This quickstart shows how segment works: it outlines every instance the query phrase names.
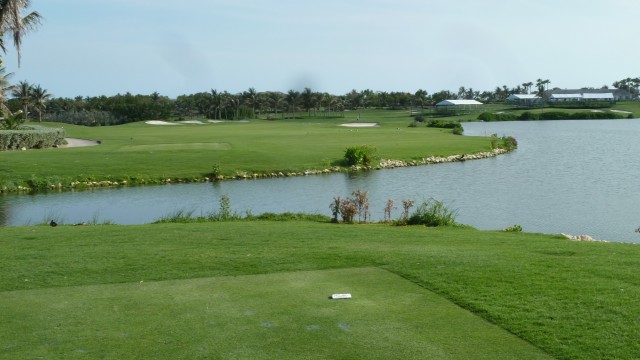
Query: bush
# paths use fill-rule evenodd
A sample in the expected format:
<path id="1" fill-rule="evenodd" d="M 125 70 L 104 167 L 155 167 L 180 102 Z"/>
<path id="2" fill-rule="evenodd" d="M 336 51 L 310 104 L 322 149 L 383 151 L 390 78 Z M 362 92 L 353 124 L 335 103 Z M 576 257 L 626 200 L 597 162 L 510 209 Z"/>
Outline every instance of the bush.
<path id="1" fill-rule="evenodd" d="M 502 113 L 498 114 L 494 113 L 484 112 L 478 116 L 479 121 L 480 120 L 489 122 L 490 121 L 510 121 L 517 120 L 518 118 L 515 114 L 507 113 Z"/>
<path id="2" fill-rule="evenodd" d="M 522 232 L 522 228 L 521 226 L 516 224 L 510 227 L 505 228 L 503 231 L 508 232 Z"/>
<path id="3" fill-rule="evenodd" d="M 346 161 L 349 166 L 354 166 L 359 165 L 366 166 L 370 166 L 376 149 L 367 145 L 363 145 L 361 146 L 357 146 L 346 148 L 344 157 Z"/>
<path id="4" fill-rule="evenodd" d="M 64 130 L 57 128 L 49 128 L 38 126 L 30 126 L 20 130 L 4 130 L 0 131 L 0 151 L 9 150 L 15 150 L 23 148 L 46 148 L 64 144 Z"/>
<path id="5" fill-rule="evenodd" d="M 510 136 L 505 136 L 498 138 L 497 134 L 491 134 L 491 149 L 504 149 L 508 151 L 512 151 L 518 147 L 517 141 L 514 137 Z"/>
<path id="6" fill-rule="evenodd" d="M 452 129 L 452 132 L 457 135 L 461 135 L 462 134 L 464 130 L 462 126 L 458 120 L 451 121 L 439 119 L 433 119 L 428 122 L 427 127 L 438 128 Z"/>
<path id="7" fill-rule="evenodd" d="M 457 214 L 457 210 L 449 209 L 443 202 L 433 199 L 428 199 L 416 208 L 416 210 L 408 219 L 408 225 L 423 225 L 431 227 L 458 225 L 455 221 Z"/>

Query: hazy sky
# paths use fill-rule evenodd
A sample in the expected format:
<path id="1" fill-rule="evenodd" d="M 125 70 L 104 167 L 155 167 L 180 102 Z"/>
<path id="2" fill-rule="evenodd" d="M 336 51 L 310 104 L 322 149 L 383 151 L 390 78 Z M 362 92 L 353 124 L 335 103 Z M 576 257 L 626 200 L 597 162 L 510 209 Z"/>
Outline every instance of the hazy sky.
<path id="1" fill-rule="evenodd" d="M 58 97 L 109 95 L 120 93 L 148 94 L 155 91 L 171 97 L 213 89 L 240 92 L 252 87 L 259 91 L 309 88 L 341 95 L 351 90 L 406 91 L 426 90 L 430 93 L 445 89 L 455 91 L 461 86 L 478 90 L 491 90 L 500 85 L 513 86 L 540 78 L 551 80 L 551 87 L 567 88 L 589 86 L 598 87 L 623 78 L 640 76 L 637 17 L 640 13 L 640 1 L 634 0 L 325 0 L 32 0 L 32 10 L 38 10 L 45 19 L 40 29 L 24 38 L 22 65 L 18 70 L 14 49 L 10 47 L 5 59 L 6 71 L 15 72 L 14 81 L 25 80 L 40 85 Z"/>

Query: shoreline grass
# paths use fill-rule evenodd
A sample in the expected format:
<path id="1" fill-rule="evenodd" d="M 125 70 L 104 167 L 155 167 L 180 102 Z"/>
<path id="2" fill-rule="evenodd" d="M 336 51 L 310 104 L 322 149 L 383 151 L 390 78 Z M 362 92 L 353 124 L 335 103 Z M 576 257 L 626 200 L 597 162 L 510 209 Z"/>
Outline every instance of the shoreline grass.
<path id="1" fill-rule="evenodd" d="M 451 227 L 429 228 L 421 226 L 393 227 L 385 225 L 343 225 L 304 221 L 245 221 L 184 224 L 160 224 L 133 226 L 60 226 L 53 228 L 44 226 L 5 228 L 0 243 L 0 301 L 7 301 L 16 291 L 28 298 L 41 289 L 61 289 L 76 287 L 82 292 L 88 286 L 112 284 L 135 284 L 161 281 L 356 268 L 377 267 L 393 273 L 445 298 L 516 335 L 557 358 L 633 358 L 640 352 L 638 319 L 640 315 L 640 304 L 635 300 L 640 294 L 640 285 L 635 272 L 640 264 L 640 247 L 634 244 L 573 242 L 559 236 L 478 230 Z M 153 338 L 153 326 L 164 326 L 169 315 L 163 313 L 153 324 L 148 335 Z M 13 326 L 2 331 L 22 333 Z M 5 311 L 2 316 L 10 318 L 17 313 Z M 81 332 L 85 327 L 79 325 L 74 329 Z M 6 339 L 0 346 L 11 346 Z"/>

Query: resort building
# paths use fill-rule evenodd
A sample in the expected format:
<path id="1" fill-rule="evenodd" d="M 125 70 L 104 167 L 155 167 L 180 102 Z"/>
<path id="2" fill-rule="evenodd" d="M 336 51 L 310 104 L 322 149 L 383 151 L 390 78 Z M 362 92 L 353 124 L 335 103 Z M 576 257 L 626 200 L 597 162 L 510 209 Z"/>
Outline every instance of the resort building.
<path id="1" fill-rule="evenodd" d="M 443 100 L 445 101 L 438 102 L 435 106 L 436 112 L 442 114 L 458 114 L 469 113 L 481 110 L 482 103 L 478 101 L 474 100 Z"/>
<path id="2" fill-rule="evenodd" d="M 508 103 L 518 106 L 524 106 L 529 107 L 541 104 L 542 100 L 540 97 L 534 94 L 513 94 L 506 98 Z"/>

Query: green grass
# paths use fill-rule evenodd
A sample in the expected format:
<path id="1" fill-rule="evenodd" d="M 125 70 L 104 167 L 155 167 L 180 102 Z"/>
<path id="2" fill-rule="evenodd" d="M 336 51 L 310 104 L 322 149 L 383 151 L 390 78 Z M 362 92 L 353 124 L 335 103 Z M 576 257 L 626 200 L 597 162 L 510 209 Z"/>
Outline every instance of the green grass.
<path id="1" fill-rule="evenodd" d="M 465 311 L 439 296 L 393 274 L 377 268 L 352 269 L 286 273 L 262 275 L 135 283 L 47 289 L 6 293 L 0 301 L 4 310 L 15 316 L 3 325 L 10 329 L 20 328 L 27 335 L 22 342 L 10 334 L 3 334 L 6 353 L 11 358 L 43 357 L 48 358 L 192 358 L 295 359 L 312 358 L 387 359 L 391 358 L 450 359 L 549 359 L 542 351 L 513 335 Z M 354 296 L 351 300 L 328 300 L 329 294 L 347 292 Z"/>
<path id="2" fill-rule="evenodd" d="M 348 113 L 345 118 L 306 118 L 301 120 L 253 121 L 248 123 L 230 122 L 217 124 L 170 126 L 153 126 L 142 122 L 118 126 L 93 128 L 63 124 L 45 124 L 51 126 L 64 126 L 67 136 L 101 141 L 102 145 L 83 148 L 34 150 L 10 152 L 0 152 L 0 186 L 15 187 L 33 179 L 32 183 L 67 184 L 75 180 L 126 180 L 133 183 L 141 179 L 152 180 L 169 179 L 192 179 L 203 178 L 211 173 L 214 165 L 218 165 L 223 175 L 232 176 L 239 172 L 260 173 L 304 171 L 310 169 L 319 170 L 341 164 L 346 147 L 358 145 L 370 145 L 377 149 L 376 155 L 382 158 L 402 160 L 420 159 L 432 155 L 438 156 L 485 151 L 490 149 L 490 139 L 480 137 L 464 137 L 452 135 L 451 130 L 407 127 L 412 120 L 407 111 L 375 111 L 362 111 L 360 121 L 379 122 L 381 126 L 374 128 L 351 128 L 336 126 L 341 123 L 355 121 L 357 113 Z"/>
<path id="3" fill-rule="evenodd" d="M 281 337 L 238 336 L 233 338 L 251 341 L 247 351 L 260 347 L 276 358 L 283 347 L 314 346 L 343 349 L 343 340 L 356 349 L 374 346 L 373 352 L 388 356 L 381 338 L 407 342 L 406 351 L 425 351 L 423 341 L 444 347 L 449 340 L 463 348 L 458 351 L 499 352 L 507 348 L 498 341 L 459 343 L 453 337 L 434 338 L 427 312 L 417 317 L 415 311 L 431 301 L 431 291 L 515 335 L 552 356 L 563 359 L 596 358 L 634 359 L 640 351 L 640 301 L 640 281 L 636 275 L 640 264 L 640 247 L 632 244 L 572 242 L 556 236 L 523 233 L 485 232 L 462 228 L 397 227 L 381 225 L 340 225 L 304 221 L 282 222 L 237 222 L 127 226 L 75 226 L 5 228 L 0 239 L 0 300 L 1 308 L 0 353 L 12 358 L 10 351 L 24 351 L 25 346 L 47 352 L 61 351 L 73 357 L 75 349 L 92 358 L 116 352 L 120 346 L 131 346 L 128 340 L 117 337 L 125 333 L 140 344 L 140 358 L 166 351 L 168 355 L 184 342 L 191 358 L 214 352 L 209 339 L 231 331 L 280 332 Z M 371 298 L 371 306 L 390 307 L 389 314 L 373 314 L 364 309 L 328 314 L 325 322 L 313 320 L 309 312 L 318 296 L 331 292 L 349 292 Z M 321 331 L 344 331 L 334 325 L 338 321 L 365 332 L 349 340 L 326 337 L 309 345 L 307 325 L 319 324 Z M 216 301 L 216 293 L 199 287 L 220 282 L 248 287 L 238 292 L 240 297 Z M 226 321 L 237 324 L 223 331 L 208 322 L 218 310 L 203 313 L 204 304 L 215 304 L 230 310 Z M 377 296 L 386 287 L 411 295 L 407 306 Z M 467 323 L 445 320 L 437 330 L 442 333 L 462 331 Z M 305 290 L 304 301 L 278 297 L 279 291 L 293 295 L 296 286 Z M 377 268 L 387 271 L 365 270 L 362 282 L 348 268 Z M 65 328 L 56 328 L 52 318 L 60 307 Z M 253 317 L 232 320 L 233 313 L 255 310 Z M 363 319 L 391 321 L 392 326 L 379 328 Z M 155 296 L 135 293 L 146 286 L 156 287 Z M 232 358 L 240 350 L 232 343 L 223 351 Z M 451 358 L 468 358 L 457 351 Z M 353 276 L 354 284 L 341 286 Z M 95 321 L 81 321 L 85 316 L 94 317 Z M 140 323 L 137 332 L 127 329 Z M 448 319 L 451 312 L 438 311 Z M 403 339 L 392 338 L 397 330 Z M 276 310 L 281 302 L 286 311 Z M 344 269 L 336 272 L 322 272 L 331 269 Z M 269 275 L 255 278 L 245 275 Z M 154 350 L 144 348 L 151 343 Z"/>

